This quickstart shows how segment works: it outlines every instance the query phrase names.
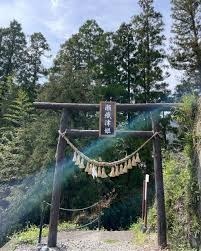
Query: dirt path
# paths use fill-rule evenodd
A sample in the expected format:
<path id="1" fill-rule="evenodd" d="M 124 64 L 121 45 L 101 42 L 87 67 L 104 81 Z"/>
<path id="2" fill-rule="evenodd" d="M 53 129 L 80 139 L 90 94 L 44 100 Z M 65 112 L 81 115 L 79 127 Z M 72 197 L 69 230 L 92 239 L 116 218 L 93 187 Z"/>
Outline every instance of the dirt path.
<path id="1" fill-rule="evenodd" d="M 130 231 L 74 231 L 72 232 L 62 232 L 58 233 L 58 245 L 61 249 L 49 249 L 44 245 L 36 248 L 36 247 L 24 245 L 20 246 L 13 250 L 18 251 L 49 251 L 57 250 L 66 251 L 158 251 L 158 249 L 154 247 L 150 247 L 149 243 L 147 243 L 147 246 L 137 247 L 133 242 L 133 233 Z M 43 243 L 47 243 L 46 237 L 43 241 Z"/>

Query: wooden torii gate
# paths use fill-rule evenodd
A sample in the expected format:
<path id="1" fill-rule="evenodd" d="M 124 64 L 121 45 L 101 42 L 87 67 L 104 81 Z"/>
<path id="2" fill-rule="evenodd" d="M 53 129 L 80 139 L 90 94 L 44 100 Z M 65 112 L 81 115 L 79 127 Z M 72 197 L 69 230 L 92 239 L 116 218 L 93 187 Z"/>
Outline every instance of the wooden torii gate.
<path id="1" fill-rule="evenodd" d="M 158 243 L 159 247 L 164 248 L 167 246 L 167 240 L 166 217 L 165 209 L 164 190 L 162 166 L 162 161 L 160 137 L 158 134 L 152 139 L 153 145 L 154 171 L 155 175 L 155 187 L 157 207 L 157 225 Z M 60 135 L 58 141 L 56 155 L 56 162 L 53 185 L 52 198 L 50 213 L 48 243 L 48 247 L 56 247 L 57 243 L 57 234 L 59 214 L 61 190 L 61 183 L 63 172 L 63 167 L 64 163 L 66 142 Z M 74 137 L 99 136 L 99 130 L 78 130 L 69 128 L 70 115 L 69 111 L 82 111 L 86 112 L 93 111 L 99 111 L 100 104 L 67 103 L 34 102 L 34 106 L 39 109 L 63 110 L 60 123 L 60 131 L 62 132 L 66 131 L 67 135 Z M 177 106 L 179 104 L 171 103 L 148 103 L 144 104 L 116 104 L 116 108 L 117 112 L 134 112 L 138 111 L 145 112 L 152 112 L 152 131 L 125 131 L 121 130 L 116 132 L 117 135 L 129 134 L 135 137 L 147 138 L 152 137 L 154 133 L 159 132 L 160 134 L 159 115 L 160 111 L 168 111 Z"/>

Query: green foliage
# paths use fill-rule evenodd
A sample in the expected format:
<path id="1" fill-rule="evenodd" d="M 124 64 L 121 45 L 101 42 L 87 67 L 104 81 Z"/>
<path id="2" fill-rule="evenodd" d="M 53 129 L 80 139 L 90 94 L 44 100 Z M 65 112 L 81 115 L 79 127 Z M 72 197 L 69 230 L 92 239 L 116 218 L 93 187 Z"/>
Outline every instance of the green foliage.
<path id="1" fill-rule="evenodd" d="M 0 140 L 0 161 L 1 167 L 0 172 L 1 180 L 19 178 L 26 172 L 29 173 L 22 167 L 26 162 L 26 155 L 27 151 L 25 143 L 23 139 L 25 135 L 25 129 L 28 124 L 34 119 L 34 111 L 32 105 L 29 100 L 27 94 L 23 91 L 19 90 L 16 95 L 16 97 L 8 106 L 6 111 L 3 116 L 3 127 L 0 128 L 1 139 Z"/>
<path id="2" fill-rule="evenodd" d="M 137 85 L 138 95 L 134 98 L 139 102 L 149 102 L 165 100 L 168 94 L 167 85 L 164 81 L 164 76 L 162 68 L 163 67 L 164 59 L 166 56 L 163 47 L 163 43 L 165 39 L 163 33 L 164 25 L 161 14 L 154 9 L 153 0 L 140 0 L 139 5 L 141 9 L 141 13 L 134 16 L 132 22 L 137 49 L 137 69 L 139 78 L 137 80 Z"/>
<path id="3" fill-rule="evenodd" d="M 179 153 L 170 153 L 166 157 L 164 173 L 166 197 L 166 202 L 168 221 L 169 234 L 172 241 L 173 246 L 177 247 L 179 242 L 182 247 L 190 248 L 190 244 L 193 246 L 199 246 L 200 224 L 198 210 L 198 196 L 199 192 L 197 182 L 197 171 L 194 162 L 195 151 L 194 138 L 194 133 L 195 119 L 197 107 L 197 100 L 195 96 L 191 95 L 183 98 L 183 103 L 175 113 L 174 117 L 179 125 L 179 133 L 178 135 L 183 145 L 182 149 L 184 150 Z"/>
<path id="4" fill-rule="evenodd" d="M 180 141 L 181 149 L 185 149 L 186 153 L 189 157 L 193 158 L 194 144 L 194 130 L 195 122 L 197 111 L 197 97 L 194 95 L 183 96 L 181 105 L 173 114 L 172 119 L 173 119 L 178 123 L 177 136 L 178 140 Z"/>
<path id="5" fill-rule="evenodd" d="M 47 42 L 45 38 L 42 33 L 38 32 L 39 33 L 33 33 L 30 37 L 28 45 L 26 50 L 25 57 L 26 64 L 24 66 L 23 71 L 18 78 L 18 81 L 24 90 L 25 90 L 29 97 L 31 101 L 34 101 L 37 96 L 38 88 L 39 90 L 39 85 L 38 80 L 42 77 L 46 76 L 48 72 L 47 71 L 42 62 L 42 58 L 47 57 L 46 52 L 50 50 Z"/>
<path id="6" fill-rule="evenodd" d="M 0 78 L 4 85 L 4 94 L 5 92 L 6 82 L 10 76 L 16 83 L 17 81 L 17 85 L 22 87 L 24 91 L 28 94 L 29 99 L 32 101 L 36 98 L 36 94 L 38 89 L 38 79 L 47 75 L 47 70 L 44 66 L 41 58 L 45 56 L 45 52 L 49 50 L 49 47 L 45 38 L 40 32 L 32 34 L 28 43 L 25 35 L 21 28 L 21 24 L 14 19 L 7 28 L 0 28 Z"/>
<path id="7" fill-rule="evenodd" d="M 16 92 L 18 91 L 18 87 L 15 85 L 12 77 L 9 77 L 4 80 L 5 81 L 0 81 L 0 127 L 3 127 L 3 119 L 2 119 L 5 113 L 6 113 L 9 106 L 13 100 L 16 96 Z"/>
<path id="8" fill-rule="evenodd" d="M 200 225 L 200 217 L 198 211 L 199 190 L 197 182 L 197 172 L 194 160 L 195 155 L 194 134 L 194 130 L 197 107 L 197 100 L 195 96 L 191 95 L 183 97 L 183 102 L 180 107 L 176 109 L 172 117 L 178 124 L 177 135 L 178 139 L 180 140 L 181 146 L 177 149 L 164 153 L 164 174 L 165 196 L 166 209 L 168 233 L 171 249 L 172 250 L 195 250 L 191 247 L 199 247 Z M 157 230 L 157 225 L 156 208 L 155 205 L 148 211 L 148 222 L 150 230 Z"/>
<path id="9" fill-rule="evenodd" d="M 34 110 L 32 104 L 29 100 L 28 96 L 27 95 L 24 91 L 20 90 L 17 93 L 16 98 L 12 101 L 10 105 L 8 105 L 7 112 L 4 114 L 3 119 L 5 123 L 5 126 L 10 127 L 24 127 L 33 120 L 34 112 Z"/>
<path id="10" fill-rule="evenodd" d="M 188 236 L 190 235 L 190 231 L 191 225 L 189 217 L 189 206 L 190 202 L 189 193 L 189 188 L 191 179 L 190 178 L 190 174 L 188 165 L 189 159 L 182 155 L 177 154 L 176 158 L 172 153 L 167 159 L 165 163 L 164 175 L 165 191 L 166 202 L 167 214 L 168 226 L 170 237 L 177 246 L 179 242 L 180 243 L 185 243 L 187 246 L 188 240 Z"/>
<path id="11" fill-rule="evenodd" d="M 36 244 L 37 242 L 39 232 L 39 228 L 37 226 L 31 225 L 33 226 L 28 227 L 22 231 L 18 233 L 14 234 L 14 236 L 12 238 L 17 245 L 20 244 Z M 42 232 L 42 236 L 45 237 L 48 235 L 48 228 L 46 227 L 44 227 Z"/>
<path id="12" fill-rule="evenodd" d="M 110 244 L 118 243 L 120 241 L 118 240 L 108 239 L 104 241 L 105 243 Z"/>
<path id="13" fill-rule="evenodd" d="M 74 229 L 78 226 L 77 225 L 71 222 L 67 222 L 63 221 L 65 222 L 59 223 L 58 227 L 58 231 L 64 231 Z"/>
<path id="14" fill-rule="evenodd" d="M 147 236 L 146 233 L 145 233 L 142 231 L 143 227 L 143 222 L 142 220 L 138 220 L 138 222 L 131 225 L 130 230 L 132 230 L 134 234 L 134 243 L 136 243 L 136 244 L 141 246 L 141 245 L 145 244 L 146 240 L 147 240 Z"/>
<path id="15" fill-rule="evenodd" d="M 140 219 L 137 221 L 138 222 L 131 225 L 130 229 L 133 233 L 134 237 L 133 241 L 135 245 L 139 246 L 144 247 L 148 246 L 149 250 L 153 245 L 153 248 L 156 244 L 156 234 L 154 233 L 149 233 L 143 232 L 143 223 L 142 219 Z"/>
<path id="16" fill-rule="evenodd" d="M 147 220 L 148 224 L 149 231 L 153 232 L 156 231 L 157 227 L 157 214 L 156 207 L 156 203 L 154 203 L 148 210 Z"/>
<path id="17" fill-rule="evenodd" d="M 117 75 L 117 79 L 116 88 L 113 89 L 115 89 L 121 87 L 118 85 L 124 86 L 124 94 L 120 100 L 118 101 L 122 102 L 125 102 L 130 103 L 132 99 L 133 100 L 136 93 L 137 88 L 136 87 L 136 79 L 138 75 L 138 68 L 135 66 L 137 65 L 136 61 L 136 43 L 134 34 L 134 30 L 132 26 L 132 24 L 128 23 L 130 24 L 123 23 L 115 33 L 113 34 L 112 41 L 114 45 L 112 52 L 114 56 L 114 64 L 116 68 Z M 112 97 L 116 98 L 112 94 L 111 98 Z M 110 85 L 108 85 L 108 88 L 110 88 Z"/>
<path id="18" fill-rule="evenodd" d="M 20 232 L 14 234 L 11 238 L 11 242 L 14 243 L 16 244 L 14 245 L 25 244 L 36 244 L 38 240 L 39 230 L 38 226 L 32 225 L 31 226 L 24 229 Z M 77 226 L 73 223 L 67 222 L 63 222 L 58 225 L 58 231 L 64 231 L 69 229 L 73 229 Z M 48 226 L 44 226 L 42 230 L 42 237 L 44 237 L 48 236 Z"/>
<path id="19" fill-rule="evenodd" d="M 193 197 L 193 193 L 197 193 L 196 192 L 192 185 L 191 166 L 189 158 L 184 154 L 177 155 L 177 157 L 172 154 L 169 156 L 165 163 L 165 182 L 167 217 L 168 221 L 169 237 L 171 241 L 172 247 L 176 250 L 191 250 L 190 243 L 198 241 L 199 243 L 198 236 L 199 236 L 201 227 L 199 217 L 196 213 L 195 208 L 196 202 Z"/>
<path id="20" fill-rule="evenodd" d="M 197 250 L 192 248 L 192 246 L 199 246 L 199 240 L 200 228 L 199 217 L 196 212 L 197 204 L 196 200 L 198 193 L 197 187 L 193 185 L 194 181 L 191 173 L 192 169 L 191 162 L 190 158 L 186 154 L 184 150 L 183 152 L 175 154 L 175 153 L 166 154 L 164 164 L 164 180 L 165 196 L 166 212 L 168 232 L 168 237 L 170 246 L 170 250 L 180 251 Z M 148 227 L 149 231 L 156 231 L 157 227 L 157 221 L 156 206 L 155 204 L 148 210 Z"/>
<path id="21" fill-rule="evenodd" d="M 175 112 L 173 118 L 174 119 L 178 122 L 180 127 L 181 127 L 181 131 L 184 131 L 185 134 L 188 130 L 192 135 L 194 125 L 195 121 L 194 123 L 196 113 L 197 101 L 197 97 L 194 95 L 183 96 L 181 106 Z"/>
<path id="22" fill-rule="evenodd" d="M 8 132 L 3 134 L 1 138 L 0 145 L 0 162 L 1 166 L 0 171 L 1 180 L 12 179 L 16 178 L 21 176 L 22 172 L 21 163 L 23 163 L 24 159 L 23 153 L 22 152 L 22 148 L 19 144 L 19 141 L 21 141 L 22 132 L 23 131 L 19 130 L 15 132 Z"/>
<path id="23" fill-rule="evenodd" d="M 22 31 L 21 24 L 20 24 L 15 20 L 13 20 L 10 24 L 8 28 L 4 28 L 0 30 L 1 35 L 0 54 L 0 75 L 1 79 L 6 80 L 7 77 L 15 75 L 18 77 L 22 69 L 22 65 L 24 58 L 24 54 L 26 47 L 26 41 L 24 32 Z"/>
<path id="24" fill-rule="evenodd" d="M 201 46 L 200 42 L 201 26 L 201 4 L 200 0 L 172 0 L 172 11 L 173 25 L 172 30 L 174 34 L 174 38 L 172 40 L 172 54 L 170 58 L 172 64 L 176 69 L 184 71 L 185 75 L 182 85 L 181 83 L 177 88 L 177 96 L 181 97 L 185 93 L 200 93 L 201 89 L 200 87 L 201 75 Z"/>

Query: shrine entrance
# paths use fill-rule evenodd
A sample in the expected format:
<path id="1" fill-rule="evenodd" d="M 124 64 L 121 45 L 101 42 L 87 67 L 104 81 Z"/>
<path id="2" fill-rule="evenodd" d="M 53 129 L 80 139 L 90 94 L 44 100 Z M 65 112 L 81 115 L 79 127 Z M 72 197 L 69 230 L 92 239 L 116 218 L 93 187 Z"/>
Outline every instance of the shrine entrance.
<path id="1" fill-rule="evenodd" d="M 56 247 L 57 241 L 57 234 L 59 214 L 61 190 L 61 182 L 63 174 L 63 170 L 65 155 L 65 149 L 68 143 L 74 151 L 74 155 L 73 160 L 82 168 L 87 172 L 95 176 L 105 178 L 109 176 L 114 177 L 120 173 L 124 173 L 139 161 L 138 150 L 121 160 L 112 162 L 100 162 L 89 159 L 74 146 L 69 139 L 71 137 L 84 137 L 93 136 L 97 137 L 125 135 L 129 135 L 133 137 L 138 137 L 146 139 L 144 144 L 151 140 L 153 144 L 154 173 L 155 175 L 155 188 L 157 207 L 157 224 L 158 246 L 164 249 L 167 245 L 166 217 L 165 210 L 164 189 L 163 180 L 162 161 L 160 131 L 160 111 L 169 111 L 174 108 L 179 104 L 169 103 L 157 103 L 135 104 L 117 104 L 113 102 L 102 102 L 99 104 L 66 103 L 34 102 L 34 106 L 39 109 L 62 110 L 62 113 L 60 122 L 59 135 L 56 154 L 56 162 L 53 185 L 52 198 L 50 213 L 48 244 L 49 247 Z M 117 130 L 115 129 L 116 121 L 116 112 L 150 112 L 152 123 L 152 131 Z M 70 114 L 71 111 L 81 111 L 85 112 L 96 111 L 100 111 L 100 117 L 99 130 L 79 130 L 69 128 Z M 111 167 L 110 173 L 107 175 L 104 168 L 106 166 Z"/>

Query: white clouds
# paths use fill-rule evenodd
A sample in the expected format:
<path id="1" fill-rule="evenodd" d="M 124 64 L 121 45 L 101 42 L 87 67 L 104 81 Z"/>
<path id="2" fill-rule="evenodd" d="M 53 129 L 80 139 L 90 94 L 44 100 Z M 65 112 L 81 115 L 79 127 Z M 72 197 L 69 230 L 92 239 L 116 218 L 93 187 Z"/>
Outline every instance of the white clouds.
<path id="1" fill-rule="evenodd" d="M 45 6 L 41 4 L 42 5 L 40 5 L 38 0 L 34 1 L 34 4 L 31 4 L 30 1 L 24 0 L 7 0 L 4 4 L 0 3 L 0 25 L 3 26 L 7 26 L 11 20 L 15 19 L 22 24 L 23 30 L 27 33 L 29 34 L 34 32 L 35 31 L 39 31 L 43 30 L 43 27 L 41 27 L 41 18 L 43 15 Z"/>
<path id="2" fill-rule="evenodd" d="M 28 34 L 39 31 L 43 33 L 45 36 L 52 49 L 52 53 L 54 54 L 59 50 L 60 44 L 64 42 L 66 38 L 70 37 L 73 33 L 77 32 L 80 26 L 88 19 L 96 19 L 99 24 L 104 30 L 109 31 L 116 30 L 123 21 L 128 22 L 132 16 L 136 14 L 139 10 L 137 0 L 59 0 L 0 0 L 0 26 L 8 26 L 9 22 L 15 18 L 17 20 L 21 23 L 24 31 Z M 167 30 L 166 28 L 166 33 L 169 37 L 170 24 L 168 24 L 170 10 L 169 1 L 159 0 L 155 0 L 155 7 L 164 14 Z"/>
<path id="3" fill-rule="evenodd" d="M 25 1 L 21 0 L 17 1 L 13 1 L 12 4 L 8 1 L 4 2 L 5 3 L 0 4 L 0 21 L 1 25 L 6 26 L 11 20 L 15 18 L 16 19 L 24 23 L 26 19 L 26 15 L 30 16 L 29 15 L 29 12 L 27 7 L 28 7 Z"/>
<path id="4" fill-rule="evenodd" d="M 44 22 L 44 23 L 48 29 L 50 33 L 51 32 L 54 35 L 61 39 L 65 37 L 66 29 L 66 23 L 64 18 L 60 18 L 56 19 L 52 19 L 45 21 Z"/>
<path id="5" fill-rule="evenodd" d="M 125 20 L 128 21 L 129 19 L 134 13 L 136 9 L 136 3 L 133 4 L 133 0 L 96 0 L 98 1 L 90 0 L 0 0 L 0 26 L 7 26 L 12 19 L 17 19 L 22 25 L 26 33 L 31 33 L 34 31 L 41 31 L 51 36 L 55 36 L 56 39 L 61 39 L 70 36 L 74 32 L 88 19 L 96 19 L 103 28 L 107 30 L 112 30 L 118 27 L 119 24 Z"/>
<path id="6" fill-rule="evenodd" d="M 130 0 L 55 0 L 0 0 L 0 26 L 7 26 L 12 19 L 17 19 L 22 25 L 26 33 L 31 33 L 34 31 L 41 31 L 52 38 L 55 37 L 55 40 L 62 40 L 66 37 L 68 37 L 74 32 L 88 19 L 96 19 L 102 28 L 108 31 L 116 29 L 124 21 L 129 21 L 131 16 L 132 16 L 138 12 L 139 8 L 136 1 Z M 155 0 L 160 10 L 164 4 L 163 0 Z M 163 13 L 166 13 L 165 9 Z"/>
<path id="7" fill-rule="evenodd" d="M 45 24 L 49 30 L 50 31 L 53 33 L 60 33 L 64 31 L 65 25 L 65 20 L 62 18 L 58 18 L 58 19 L 46 21 L 44 21 Z"/>
<path id="8" fill-rule="evenodd" d="M 50 0 L 51 2 L 51 4 L 53 8 L 57 8 L 59 4 L 59 0 Z"/>

